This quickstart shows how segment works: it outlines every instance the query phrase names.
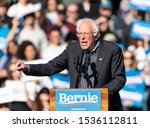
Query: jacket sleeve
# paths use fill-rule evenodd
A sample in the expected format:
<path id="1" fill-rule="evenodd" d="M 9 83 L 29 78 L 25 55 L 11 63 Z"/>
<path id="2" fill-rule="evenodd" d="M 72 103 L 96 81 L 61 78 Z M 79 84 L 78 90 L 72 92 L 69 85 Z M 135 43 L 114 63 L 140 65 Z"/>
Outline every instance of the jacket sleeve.
<path id="1" fill-rule="evenodd" d="M 67 46 L 67 48 L 58 56 L 47 63 L 45 64 L 29 64 L 29 71 L 27 72 L 23 72 L 27 75 L 40 76 L 48 76 L 58 73 L 62 71 L 68 67 L 68 54 L 69 46 Z"/>
<path id="2" fill-rule="evenodd" d="M 115 48 L 111 64 L 111 70 L 112 78 L 111 78 L 112 80 L 108 83 L 103 86 L 104 88 L 108 88 L 110 96 L 111 95 L 112 95 L 119 91 L 123 88 L 126 81 L 125 71 L 124 62 L 123 56 L 122 52 L 120 48 L 119 48 L 116 50 Z"/>

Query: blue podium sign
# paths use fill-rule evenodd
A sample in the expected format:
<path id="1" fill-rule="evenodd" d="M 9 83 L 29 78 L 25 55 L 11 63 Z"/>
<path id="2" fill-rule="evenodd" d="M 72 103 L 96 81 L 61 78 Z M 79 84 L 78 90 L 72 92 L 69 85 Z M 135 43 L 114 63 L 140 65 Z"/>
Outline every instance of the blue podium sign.
<path id="1" fill-rule="evenodd" d="M 99 90 L 56 90 L 56 111 L 101 111 L 101 91 Z"/>
<path id="2" fill-rule="evenodd" d="M 108 89 L 106 88 L 102 88 L 98 89 L 50 89 L 50 111 L 108 111 Z"/>

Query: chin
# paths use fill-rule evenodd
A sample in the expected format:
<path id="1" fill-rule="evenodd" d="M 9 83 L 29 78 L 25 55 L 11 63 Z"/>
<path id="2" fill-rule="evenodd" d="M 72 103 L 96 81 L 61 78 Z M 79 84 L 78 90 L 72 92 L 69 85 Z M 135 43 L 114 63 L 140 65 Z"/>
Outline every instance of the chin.
<path id="1" fill-rule="evenodd" d="M 81 49 L 87 51 L 88 49 L 87 48 L 83 48 Z"/>
<path id="2" fill-rule="evenodd" d="M 88 50 L 88 47 L 82 46 L 80 47 L 84 50 Z"/>

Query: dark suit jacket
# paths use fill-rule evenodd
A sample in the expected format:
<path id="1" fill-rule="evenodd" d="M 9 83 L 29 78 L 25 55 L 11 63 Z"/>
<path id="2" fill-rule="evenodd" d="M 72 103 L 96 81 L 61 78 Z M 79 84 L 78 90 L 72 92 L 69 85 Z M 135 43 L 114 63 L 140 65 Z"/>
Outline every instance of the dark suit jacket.
<path id="1" fill-rule="evenodd" d="M 123 87 L 126 81 L 123 58 L 122 52 L 120 48 L 115 44 L 110 42 L 104 41 L 101 40 L 97 59 L 96 66 L 98 73 L 97 72 L 98 84 L 94 87 L 97 88 L 108 88 L 109 92 L 109 110 L 122 110 L 121 100 L 120 99 L 119 92 Z M 46 64 L 30 65 L 30 69 L 28 73 L 24 73 L 28 75 L 43 76 L 49 76 L 59 72 L 67 68 L 69 70 L 71 82 L 70 83 L 70 88 L 74 88 L 76 87 L 75 83 L 78 75 L 74 65 L 74 58 L 78 57 L 81 59 L 82 54 L 83 50 L 82 50 L 78 41 L 71 41 L 64 52 L 57 57 L 50 61 Z M 47 54 L 51 54 L 50 52 Z"/>

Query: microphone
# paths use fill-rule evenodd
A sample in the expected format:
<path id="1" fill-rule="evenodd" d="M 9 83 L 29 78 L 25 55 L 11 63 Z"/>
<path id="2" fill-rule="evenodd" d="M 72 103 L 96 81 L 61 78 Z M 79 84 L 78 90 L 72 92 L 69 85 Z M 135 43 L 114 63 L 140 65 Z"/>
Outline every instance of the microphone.
<path id="1" fill-rule="evenodd" d="M 83 73 L 87 73 L 88 69 L 88 67 L 90 64 L 91 56 L 89 54 L 85 54 L 85 58 L 83 68 Z"/>

